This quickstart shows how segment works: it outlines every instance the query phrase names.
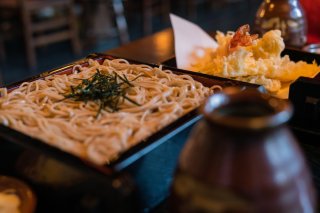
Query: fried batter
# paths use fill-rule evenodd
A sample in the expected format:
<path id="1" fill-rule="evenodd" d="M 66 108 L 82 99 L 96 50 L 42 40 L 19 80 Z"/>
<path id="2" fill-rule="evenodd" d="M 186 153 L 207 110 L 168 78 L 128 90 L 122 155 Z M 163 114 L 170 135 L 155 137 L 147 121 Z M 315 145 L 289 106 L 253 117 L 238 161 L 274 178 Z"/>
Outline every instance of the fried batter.
<path id="1" fill-rule="evenodd" d="M 235 79 L 263 85 L 270 93 L 275 94 L 279 91 L 301 76 L 312 77 L 319 73 L 320 69 L 316 63 L 308 64 L 304 61 L 294 62 L 290 60 L 289 56 L 281 56 L 281 52 L 285 49 L 285 45 L 279 30 L 272 30 L 264 34 L 262 38 L 258 38 L 258 36 L 249 34 L 250 29 L 249 25 L 243 25 L 235 32 L 229 32 L 225 34 L 217 31 L 216 39 L 219 46 L 215 49 L 205 50 L 205 55 L 196 59 L 189 69 L 212 75 Z"/>

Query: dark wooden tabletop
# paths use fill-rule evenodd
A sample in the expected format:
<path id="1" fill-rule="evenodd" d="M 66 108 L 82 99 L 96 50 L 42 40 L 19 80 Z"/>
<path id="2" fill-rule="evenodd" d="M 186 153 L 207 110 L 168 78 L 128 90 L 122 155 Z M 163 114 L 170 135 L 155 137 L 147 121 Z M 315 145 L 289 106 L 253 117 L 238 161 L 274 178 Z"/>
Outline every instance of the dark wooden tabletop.
<path id="1" fill-rule="evenodd" d="M 105 53 L 115 56 L 147 63 L 154 63 L 158 64 L 169 59 L 174 56 L 174 38 L 172 29 L 169 28 L 154 34 L 135 41 L 129 43 L 114 49 L 111 49 Z"/>

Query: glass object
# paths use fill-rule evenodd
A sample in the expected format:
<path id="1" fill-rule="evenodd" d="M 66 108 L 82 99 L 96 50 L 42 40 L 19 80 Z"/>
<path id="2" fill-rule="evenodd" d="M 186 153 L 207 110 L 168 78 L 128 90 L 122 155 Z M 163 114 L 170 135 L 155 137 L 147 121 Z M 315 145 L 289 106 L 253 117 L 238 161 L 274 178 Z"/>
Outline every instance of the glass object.
<path id="1" fill-rule="evenodd" d="M 299 1 L 300 0 L 264 0 L 260 6 L 257 12 L 255 20 L 255 24 L 254 28 L 257 33 L 261 35 L 270 30 L 274 29 L 278 29 L 281 31 L 284 41 L 287 46 L 297 47 L 299 48 L 305 45 L 307 39 L 306 35 L 307 31 L 307 27 L 305 15 L 304 11 Z"/>
<path id="2" fill-rule="evenodd" d="M 273 98 L 255 91 L 231 91 L 212 95 L 201 110 L 205 118 L 197 124 L 181 154 L 171 190 L 170 205 L 172 212 L 300 212 L 314 212 L 315 204 L 315 192 L 309 171 L 307 167 L 303 156 L 292 134 L 285 125 L 292 115 L 291 105 L 286 101 Z"/>

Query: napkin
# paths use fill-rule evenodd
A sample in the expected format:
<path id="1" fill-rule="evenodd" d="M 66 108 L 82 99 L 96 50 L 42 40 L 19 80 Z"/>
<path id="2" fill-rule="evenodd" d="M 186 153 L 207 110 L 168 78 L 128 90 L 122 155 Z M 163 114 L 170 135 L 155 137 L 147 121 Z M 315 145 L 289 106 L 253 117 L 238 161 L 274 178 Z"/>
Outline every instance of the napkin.
<path id="1" fill-rule="evenodd" d="M 175 44 L 175 52 L 177 67 L 181 69 L 188 69 L 193 61 L 194 59 L 194 54 L 203 54 L 203 49 L 212 48 L 216 48 L 218 45 L 216 41 L 205 32 L 205 31 L 195 24 L 173 14 L 170 14 L 171 23 L 173 28 Z"/>

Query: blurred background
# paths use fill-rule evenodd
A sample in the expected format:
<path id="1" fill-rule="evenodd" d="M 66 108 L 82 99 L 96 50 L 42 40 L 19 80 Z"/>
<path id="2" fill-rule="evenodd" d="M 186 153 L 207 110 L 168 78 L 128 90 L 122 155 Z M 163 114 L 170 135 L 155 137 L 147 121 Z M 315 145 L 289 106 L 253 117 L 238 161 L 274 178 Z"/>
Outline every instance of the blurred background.
<path id="1" fill-rule="evenodd" d="M 262 0 L 0 0 L 0 85 L 6 85 L 24 79 L 28 77 L 60 66 L 82 58 L 91 53 L 98 52 L 104 52 L 108 50 L 138 39 L 166 28 L 171 27 L 168 14 L 173 13 L 192 21 L 198 24 L 209 32 L 230 30 L 235 31 L 239 26 L 247 23 L 252 25 L 256 12 Z"/>

